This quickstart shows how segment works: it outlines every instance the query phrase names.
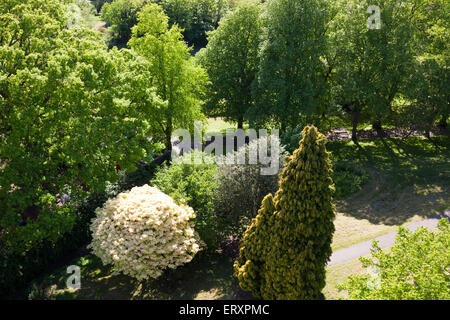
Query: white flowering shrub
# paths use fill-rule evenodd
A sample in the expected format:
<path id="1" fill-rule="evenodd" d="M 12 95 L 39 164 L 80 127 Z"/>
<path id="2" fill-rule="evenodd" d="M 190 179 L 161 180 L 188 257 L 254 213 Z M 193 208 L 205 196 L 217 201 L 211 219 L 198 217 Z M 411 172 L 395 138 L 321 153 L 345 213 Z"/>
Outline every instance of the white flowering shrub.
<path id="1" fill-rule="evenodd" d="M 115 198 L 110 199 L 100 208 L 96 208 L 96 218 L 92 220 L 91 228 L 93 240 L 89 246 L 104 264 L 113 264 L 115 271 L 123 273 L 140 280 L 151 278 L 158 278 L 166 268 L 174 269 L 179 266 L 191 261 L 193 257 L 200 249 L 198 236 L 194 230 L 191 220 L 195 217 L 193 209 L 183 204 L 177 205 L 173 199 L 156 188 L 145 185 L 120 194 Z"/>

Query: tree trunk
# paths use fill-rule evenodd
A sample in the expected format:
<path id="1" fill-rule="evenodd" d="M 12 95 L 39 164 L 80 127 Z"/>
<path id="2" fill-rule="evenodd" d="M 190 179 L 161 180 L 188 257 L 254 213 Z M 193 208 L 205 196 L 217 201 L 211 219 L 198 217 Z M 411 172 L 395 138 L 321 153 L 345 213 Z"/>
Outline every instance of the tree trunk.
<path id="1" fill-rule="evenodd" d="M 166 131 L 166 140 L 165 144 L 166 152 L 170 153 L 169 154 L 169 161 L 173 160 L 172 159 L 171 157 L 172 149 L 172 140 L 171 142 L 172 134 L 172 123 L 171 119 L 169 119 Z"/>
<path id="2" fill-rule="evenodd" d="M 352 140 L 358 147 L 362 147 L 359 144 L 357 134 L 357 126 L 359 121 L 361 110 L 358 108 L 356 107 L 352 110 L 351 114 L 352 122 Z"/>

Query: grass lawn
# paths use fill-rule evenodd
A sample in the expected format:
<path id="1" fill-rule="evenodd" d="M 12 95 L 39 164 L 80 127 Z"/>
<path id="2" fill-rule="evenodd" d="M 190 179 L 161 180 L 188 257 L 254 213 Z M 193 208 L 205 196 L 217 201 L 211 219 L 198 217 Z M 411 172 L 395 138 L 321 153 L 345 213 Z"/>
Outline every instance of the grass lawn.
<path id="1" fill-rule="evenodd" d="M 441 137 L 439 141 L 440 149 L 435 148 L 430 142 L 420 138 L 409 138 L 402 142 L 398 139 L 390 139 L 385 141 L 386 145 L 379 140 L 361 141 L 364 151 L 357 150 L 351 141 L 330 142 L 327 147 L 332 153 L 333 161 L 345 161 L 364 168 L 367 172 L 369 177 L 361 190 L 335 202 L 337 213 L 335 224 L 336 229 L 333 242 L 333 250 L 345 247 L 375 237 L 393 230 L 398 226 L 419 220 L 425 217 L 441 212 L 450 207 L 450 165 L 448 160 L 450 156 L 450 138 Z"/>
<path id="2" fill-rule="evenodd" d="M 205 129 L 206 134 L 220 133 L 224 134 L 227 129 L 235 129 L 237 128 L 237 124 L 229 122 L 227 122 L 221 118 L 209 118 L 207 127 Z"/>
<path id="3" fill-rule="evenodd" d="M 144 285 L 140 284 L 132 278 L 124 275 L 113 275 L 110 266 L 103 266 L 99 258 L 91 254 L 73 261 L 70 263 L 81 267 L 81 289 L 74 291 L 66 288 L 66 280 L 68 276 L 64 267 L 44 277 L 41 281 L 37 281 L 30 287 L 31 297 L 38 299 L 65 300 L 95 300 L 99 299 L 120 300 L 162 299 L 167 300 L 189 299 L 198 300 L 211 300 L 242 299 L 242 291 L 238 289 L 238 284 L 233 275 L 233 260 L 221 254 L 211 254 L 198 256 L 189 264 Z M 337 285 L 343 283 L 350 274 L 365 272 L 357 258 L 356 259 L 327 268 L 326 286 L 323 290 L 326 299 L 338 299 L 347 297 L 346 292 L 337 290 Z"/>
<path id="4" fill-rule="evenodd" d="M 29 291 L 35 298 L 59 300 L 108 299 L 126 299 L 172 300 L 185 299 L 190 300 L 235 299 L 239 293 L 238 284 L 233 275 L 233 262 L 231 258 L 219 253 L 209 254 L 201 253 L 196 256 L 192 262 L 175 270 L 171 270 L 156 280 L 141 284 L 132 278 L 121 274 L 115 276 L 110 266 L 103 266 L 101 260 L 92 254 L 74 260 L 68 265 L 76 265 L 80 267 L 81 275 L 81 289 L 74 291 L 66 288 L 66 281 L 69 275 L 66 271 L 67 267 L 63 267 L 50 274 L 32 284 Z"/>
<path id="5" fill-rule="evenodd" d="M 359 259 L 349 261 L 335 265 L 327 268 L 326 279 L 326 285 L 322 292 L 327 300 L 332 300 L 349 298 L 345 291 L 339 291 L 336 285 L 342 284 L 351 274 L 360 273 L 360 274 L 365 272 L 364 268 L 363 268 Z"/>

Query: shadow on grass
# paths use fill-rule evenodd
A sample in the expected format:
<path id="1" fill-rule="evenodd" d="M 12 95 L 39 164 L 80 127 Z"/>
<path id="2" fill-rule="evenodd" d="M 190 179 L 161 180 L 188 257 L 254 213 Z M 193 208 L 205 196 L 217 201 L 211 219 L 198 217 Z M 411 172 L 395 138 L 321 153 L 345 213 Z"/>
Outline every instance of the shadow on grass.
<path id="1" fill-rule="evenodd" d="M 396 225 L 401 225 L 415 216 L 426 216 L 441 212 L 450 207 L 450 152 L 450 137 L 435 137 L 435 141 L 439 144 L 439 149 L 426 139 L 416 137 L 402 140 L 398 139 L 385 139 L 383 143 L 380 139 L 369 140 L 361 140 L 362 151 L 357 148 L 349 141 L 337 141 L 328 143 L 328 150 L 332 152 L 333 161 L 351 161 L 366 169 L 369 174 L 368 183 L 358 192 L 344 199 L 337 202 L 337 208 L 341 212 L 359 219 L 366 219 L 375 224 Z"/>
<path id="2" fill-rule="evenodd" d="M 79 266 L 81 271 L 81 289 L 74 291 L 66 288 L 66 281 L 68 275 L 65 267 L 47 276 L 38 284 L 34 283 L 32 291 L 45 289 L 45 295 L 42 299 L 70 300 L 101 299 L 119 300 L 142 299 L 158 300 L 199 299 L 235 299 L 243 296 L 233 275 L 233 260 L 221 253 L 199 253 L 190 263 L 176 269 L 167 271 L 158 279 L 141 283 L 130 277 L 121 274 L 114 275 L 111 266 L 103 266 L 99 258 L 91 254 L 75 260 L 70 264 Z M 36 299 L 40 298 L 33 293 L 31 297 Z"/>

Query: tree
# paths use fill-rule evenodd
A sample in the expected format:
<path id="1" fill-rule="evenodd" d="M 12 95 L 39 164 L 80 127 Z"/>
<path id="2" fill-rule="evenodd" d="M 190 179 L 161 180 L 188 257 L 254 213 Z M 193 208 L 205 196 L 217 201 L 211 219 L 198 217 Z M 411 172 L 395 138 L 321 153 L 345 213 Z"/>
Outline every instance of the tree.
<path id="1" fill-rule="evenodd" d="M 207 42 L 207 32 L 216 29 L 220 19 L 224 16 L 228 9 L 228 5 L 226 0 L 155 0 L 154 2 L 159 4 L 163 7 L 164 11 L 169 17 L 169 25 L 177 24 L 183 30 L 182 32 L 186 41 L 197 50 L 206 46 Z"/>
<path id="2" fill-rule="evenodd" d="M 66 28 L 66 7 L 62 2 L 45 0 L 33 0 L 25 3 L 18 1 L 14 3 L 10 1 L 0 9 L 2 36 L 0 40 L 0 161 L 0 223 L 2 245 L 9 249 L 24 252 L 44 239 L 56 239 L 71 228 L 74 216 L 66 206 L 58 207 L 58 194 L 70 193 L 73 200 L 79 199 L 85 192 L 104 188 L 106 181 L 117 179 L 117 164 L 123 169 L 133 169 L 135 161 L 145 156 L 149 144 L 145 138 L 147 129 L 136 102 L 129 101 L 121 90 L 126 86 L 127 77 L 121 73 L 129 65 L 114 51 L 107 51 L 99 34 L 81 27 Z M 27 213 L 32 212 L 31 219 L 27 219 Z M 21 222 L 26 224 L 20 227 Z"/>
<path id="3" fill-rule="evenodd" d="M 151 84 L 155 87 L 159 104 L 157 108 L 151 111 L 151 122 L 155 124 L 160 136 L 164 137 L 165 145 L 168 151 L 172 149 L 172 133 L 177 127 L 188 128 L 193 128 L 194 120 L 201 119 L 201 100 L 207 80 L 206 72 L 197 65 L 189 53 L 189 48 L 184 41 L 179 27 L 175 25 L 169 28 L 168 18 L 158 4 L 148 4 L 138 15 L 138 23 L 132 30 L 132 37 L 129 43 L 132 49 L 148 61 L 148 72 L 152 75 Z"/>
<path id="4" fill-rule="evenodd" d="M 110 47 L 116 46 L 119 48 L 127 47 L 126 46 L 131 37 L 131 29 L 137 22 L 137 14 L 147 2 L 146 0 L 115 0 L 110 3 L 105 3 L 101 10 L 101 17 L 109 26 L 108 30 L 109 38 L 108 42 Z"/>
<path id="5" fill-rule="evenodd" d="M 421 128 L 430 128 L 439 117 L 439 126 L 445 129 L 448 125 L 447 121 L 450 114 L 448 84 L 449 79 L 448 74 L 450 52 L 450 48 L 448 44 L 450 40 L 450 2 L 442 0 L 416 0 L 412 7 L 411 16 L 411 20 L 416 28 L 416 36 L 420 45 L 417 59 L 416 73 L 414 73 L 408 88 L 412 88 L 404 94 L 414 102 L 420 104 L 419 108 L 423 110 L 427 115 L 428 122 Z M 421 123 L 413 122 L 416 125 Z"/>
<path id="6" fill-rule="evenodd" d="M 430 133 L 434 127 L 438 120 L 447 119 L 450 109 L 449 105 L 450 97 L 449 89 L 450 85 L 449 71 L 447 65 L 440 65 L 436 59 L 432 58 L 424 58 L 415 63 L 415 69 L 407 83 L 403 95 L 405 102 L 396 108 L 396 113 L 397 119 L 396 124 L 400 127 L 406 128 L 424 133 L 427 138 L 432 141 Z M 441 127 L 445 127 L 445 122 Z"/>
<path id="7" fill-rule="evenodd" d="M 211 82 L 208 87 L 208 100 L 205 106 L 207 114 L 215 117 L 220 116 L 229 121 L 234 121 L 238 123 L 238 128 L 243 128 L 244 118 L 253 101 L 251 91 L 251 87 L 255 79 L 259 61 L 258 57 L 262 31 L 261 16 L 261 5 L 255 1 L 243 3 L 222 19 L 217 30 L 210 33 L 208 37 L 208 45 L 197 54 L 199 61 L 207 71 Z"/>
<path id="8" fill-rule="evenodd" d="M 349 292 L 349 299 L 367 300 L 450 300 L 449 280 L 450 238 L 450 223 L 446 217 L 439 221 L 438 232 L 422 227 L 413 232 L 400 226 L 394 245 L 389 252 L 383 251 L 375 240 L 373 244 L 370 258 L 360 258 L 362 265 L 373 273 L 351 275 L 347 281 L 338 287 Z"/>
<path id="9" fill-rule="evenodd" d="M 260 211 L 245 233 L 240 249 L 239 259 L 234 263 L 235 273 L 242 289 L 250 291 L 256 298 L 271 299 L 323 299 L 321 291 L 325 285 L 325 266 L 331 254 L 331 243 L 334 230 L 333 220 L 335 216 L 332 200 L 333 185 L 331 177 L 331 161 L 325 147 L 326 139 L 315 127 L 307 126 L 303 132 L 299 148 L 287 159 L 285 167 L 280 176 L 280 188 L 273 198 L 271 193 L 264 198 Z"/>
<path id="10" fill-rule="evenodd" d="M 333 90 L 336 102 L 350 117 L 353 129 L 352 134 L 353 141 L 358 144 L 356 133 L 358 123 L 363 116 L 372 121 L 380 136 L 382 137 L 381 124 L 388 119 L 392 119 L 394 102 L 402 91 L 410 74 L 413 69 L 415 52 L 414 29 L 409 20 L 411 9 L 408 3 L 394 0 L 385 0 L 377 2 L 380 9 L 381 24 L 379 29 L 369 29 L 367 25 L 368 14 L 367 10 L 372 3 L 369 1 L 345 0 L 338 3 L 338 12 L 330 26 L 330 43 L 333 59 L 329 59 L 334 69 L 332 76 Z"/>
<path id="11" fill-rule="evenodd" d="M 299 122 L 300 114 L 312 114 L 318 111 L 323 107 L 321 100 L 325 92 L 326 78 L 326 66 L 322 58 L 326 49 L 326 27 L 329 17 L 328 2 L 321 0 L 306 1 L 302 0 L 275 0 L 267 2 L 264 24 L 266 30 L 260 65 L 255 92 L 255 96 L 260 98 L 256 106 L 252 108 L 251 115 L 254 120 L 265 121 L 273 120 L 281 125 L 282 133 L 289 126 L 294 127 Z"/>

